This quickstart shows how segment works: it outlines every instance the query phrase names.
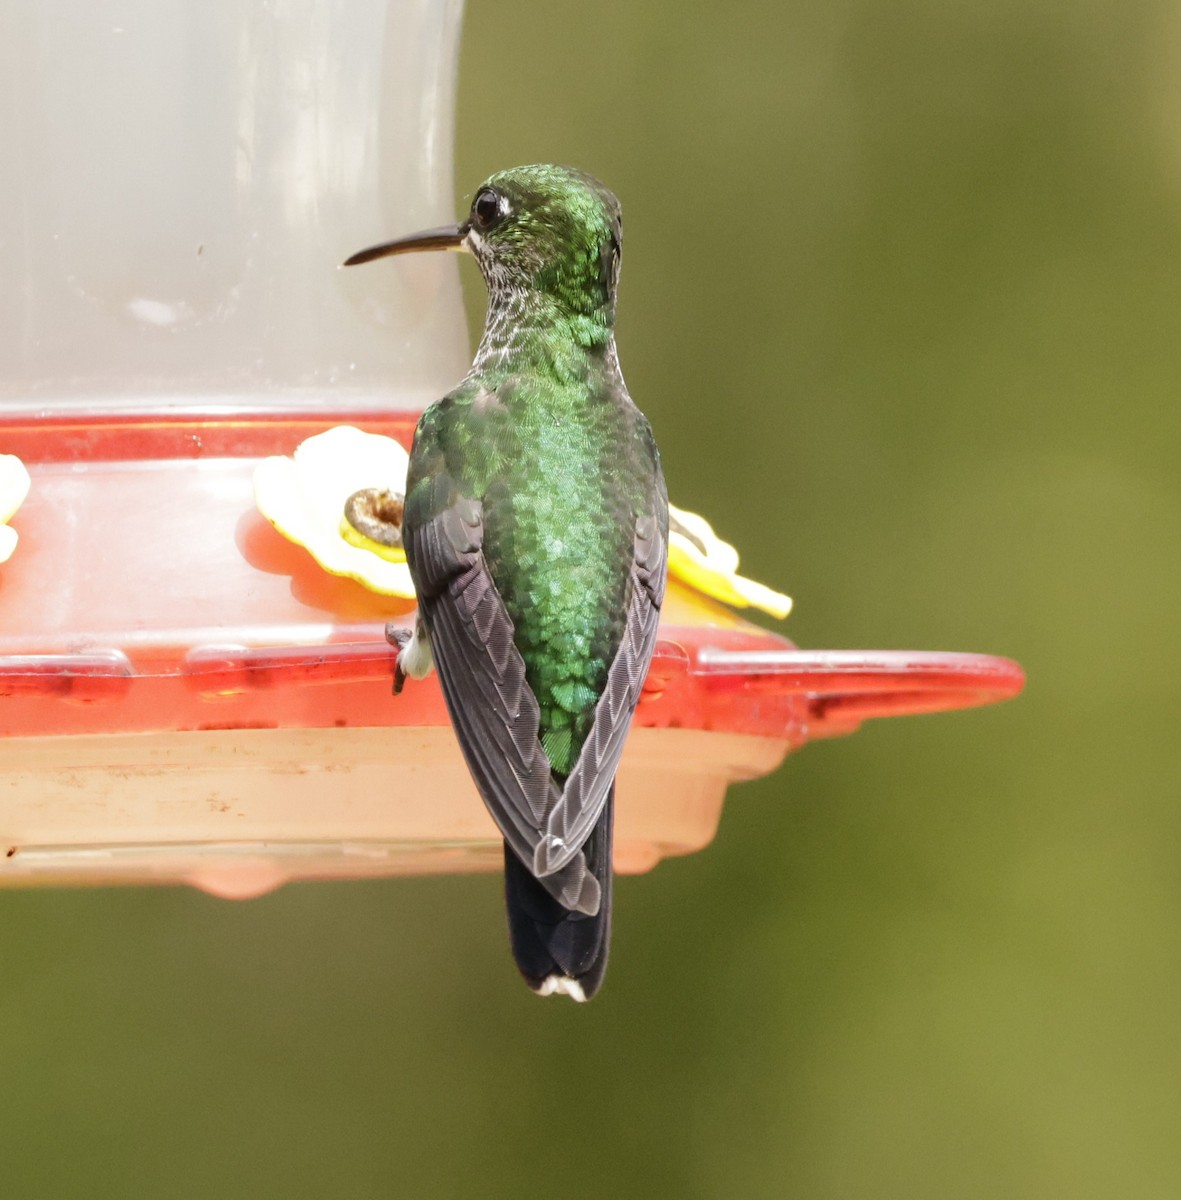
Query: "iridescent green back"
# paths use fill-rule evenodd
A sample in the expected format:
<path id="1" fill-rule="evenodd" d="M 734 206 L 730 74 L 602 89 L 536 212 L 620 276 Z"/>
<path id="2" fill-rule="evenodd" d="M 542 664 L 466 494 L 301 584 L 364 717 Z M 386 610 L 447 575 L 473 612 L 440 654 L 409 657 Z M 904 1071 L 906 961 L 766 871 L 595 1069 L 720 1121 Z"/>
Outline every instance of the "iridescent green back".
<path id="1" fill-rule="evenodd" d="M 583 370 L 564 380 L 528 361 L 516 372 L 473 377 L 425 414 L 416 438 L 408 511 L 413 510 L 416 475 L 441 460 L 463 494 L 484 502 L 484 558 L 515 629 L 515 641 L 540 708 L 542 744 L 556 774 L 567 775 L 575 763 L 623 633 L 630 596 L 636 518 L 652 510 L 654 496 L 662 493 L 657 456 L 648 424 L 626 395 L 613 364 L 602 355 L 583 355 Z"/>

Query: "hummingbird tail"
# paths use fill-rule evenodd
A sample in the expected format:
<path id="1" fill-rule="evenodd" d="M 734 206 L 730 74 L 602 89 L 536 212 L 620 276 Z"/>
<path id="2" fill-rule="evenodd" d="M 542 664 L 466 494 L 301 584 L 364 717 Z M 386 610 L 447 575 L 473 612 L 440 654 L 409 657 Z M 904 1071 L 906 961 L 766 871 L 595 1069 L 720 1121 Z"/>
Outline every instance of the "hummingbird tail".
<path id="1" fill-rule="evenodd" d="M 581 1001 L 592 999 L 601 984 L 607 965 L 611 923 L 612 869 L 611 858 L 614 790 L 612 786 L 602 813 L 583 849 L 587 866 L 602 888 L 598 912 L 593 916 L 570 910 L 558 901 L 505 844 L 505 893 L 511 945 L 519 970 L 531 988 L 542 995 L 564 994 Z"/>

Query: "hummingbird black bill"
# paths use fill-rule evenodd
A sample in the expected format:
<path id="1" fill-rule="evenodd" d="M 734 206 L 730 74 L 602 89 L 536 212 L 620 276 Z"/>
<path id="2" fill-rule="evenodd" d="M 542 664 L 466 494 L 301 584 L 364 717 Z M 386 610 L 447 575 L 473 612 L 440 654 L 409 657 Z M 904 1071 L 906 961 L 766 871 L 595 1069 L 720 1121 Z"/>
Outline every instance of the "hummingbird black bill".
<path id="1" fill-rule="evenodd" d="M 342 265 L 347 266 L 361 265 L 387 256 L 424 251 L 445 250 L 461 251 L 465 249 L 467 226 L 451 225 L 423 231 L 365 249 L 350 256 Z"/>

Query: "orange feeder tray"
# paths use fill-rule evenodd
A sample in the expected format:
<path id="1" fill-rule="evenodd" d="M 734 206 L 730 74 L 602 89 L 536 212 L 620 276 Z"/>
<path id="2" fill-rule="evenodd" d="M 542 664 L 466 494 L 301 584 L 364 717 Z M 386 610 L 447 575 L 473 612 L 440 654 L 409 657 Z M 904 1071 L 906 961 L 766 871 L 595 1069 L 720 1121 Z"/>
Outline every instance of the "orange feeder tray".
<path id="1" fill-rule="evenodd" d="M 0 883 L 11 885 L 185 882 L 225 897 L 255 896 L 292 879 L 367 877 L 499 868 L 502 843 L 468 776 L 434 677 L 390 695 L 394 653 L 383 638 L 384 623 L 413 607 L 322 572 L 305 550 L 284 540 L 254 509 L 251 476 L 261 456 L 291 453 L 304 438 L 348 422 L 410 443 L 413 415 L 291 410 L 183 410 L 15 415 L 0 418 L 0 448 L 25 460 L 33 488 L 13 522 L 21 544 L 0 575 Z M 809 739 L 852 733 L 864 719 L 982 705 L 1017 695 L 1024 677 L 1015 662 L 980 655 L 884 651 L 803 651 L 673 582 L 657 648 L 620 771 L 615 861 L 620 872 L 647 871 L 664 857 L 702 849 L 714 836 L 728 784 L 766 774 Z"/>

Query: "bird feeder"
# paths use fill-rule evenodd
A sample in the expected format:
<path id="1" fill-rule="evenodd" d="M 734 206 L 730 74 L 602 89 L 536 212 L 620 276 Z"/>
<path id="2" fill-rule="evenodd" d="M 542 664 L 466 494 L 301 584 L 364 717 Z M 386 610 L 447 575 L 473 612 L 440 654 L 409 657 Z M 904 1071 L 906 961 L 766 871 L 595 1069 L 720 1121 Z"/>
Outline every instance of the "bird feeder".
<path id="1" fill-rule="evenodd" d="M 323 571 L 303 549 L 283 539 L 257 511 L 251 489 L 256 464 L 336 425 L 350 424 L 409 443 L 417 414 L 465 373 L 469 355 L 455 260 L 442 255 L 363 275 L 333 268 L 368 238 L 452 220 L 451 129 L 460 3 L 235 4 L 120 6 L 63 0 L 15 5 L 0 43 L 0 74 L 9 81 L 0 124 L 0 453 L 20 456 L 32 481 L 12 524 L 20 542 L 0 573 L 0 884 L 185 882 L 222 896 L 255 896 L 291 879 L 368 877 L 500 868 L 502 841 L 472 786 L 434 678 L 390 696 L 393 658 L 382 629 L 414 607 Z M 989 703 L 1019 692 L 1023 675 L 1013 662 L 973 655 L 800 650 L 675 582 L 619 778 L 616 866 L 633 873 L 711 841 L 729 783 L 766 774 L 809 739 L 851 733 L 864 719 Z"/>

